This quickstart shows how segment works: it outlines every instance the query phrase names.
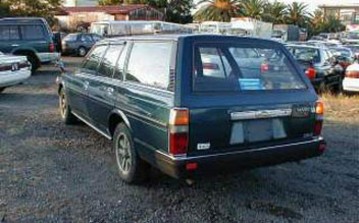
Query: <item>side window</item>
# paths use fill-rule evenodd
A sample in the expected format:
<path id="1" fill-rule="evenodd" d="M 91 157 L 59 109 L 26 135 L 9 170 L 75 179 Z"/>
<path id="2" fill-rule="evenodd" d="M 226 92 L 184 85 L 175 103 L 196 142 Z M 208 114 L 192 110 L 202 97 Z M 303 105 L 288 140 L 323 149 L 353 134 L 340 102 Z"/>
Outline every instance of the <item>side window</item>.
<path id="1" fill-rule="evenodd" d="M 0 26 L 0 40 L 6 40 L 4 41 L 13 40 L 19 40 L 20 38 L 20 36 L 18 26 Z"/>
<path id="2" fill-rule="evenodd" d="M 129 46 L 127 45 L 125 46 L 124 47 L 123 52 L 121 54 L 117 63 L 115 73 L 114 78 L 121 80 L 125 79 L 124 78 L 124 69 L 123 71 L 126 62 L 127 54 L 128 54 Z"/>
<path id="3" fill-rule="evenodd" d="M 20 27 L 22 36 L 22 39 L 27 40 L 41 40 L 45 39 L 45 36 L 43 27 L 39 25 L 25 25 Z"/>
<path id="4" fill-rule="evenodd" d="M 92 35 L 92 37 L 93 41 L 97 42 L 97 41 L 101 40 L 101 37 L 97 35 Z"/>
<path id="5" fill-rule="evenodd" d="M 91 71 L 96 72 L 98 65 L 102 58 L 107 48 L 107 45 L 100 45 L 95 47 L 85 61 L 83 65 L 83 68 L 88 70 Z"/>
<path id="6" fill-rule="evenodd" d="M 223 52 L 218 48 L 208 47 L 200 47 L 199 50 L 200 57 L 195 66 L 195 74 L 198 76 L 204 76 L 220 78 L 226 78 L 229 74 L 230 70 L 231 70 L 227 59 L 223 56 Z"/>
<path id="7" fill-rule="evenodd" d="M 90 35 L 83 34 L 82 36 L 81 34 L 81 41 L 84 42 L 92 42 L 92 40 L 90 36 Z"/>
<path id="8" fill-rule="evenodd" d="M 136 82 L 164 89 L 168 89 L 169 81 L 172 44 L 171 42 L 158 43 L 148 42 L 137 42 L 139 43 L 134 43 L 129 60 L 126 76 L 126 80 L 129 81 Z"/>
<path id="9" fill-rule="evenodd" d="M 114 69 L 116 65 L 117 60 L 121 53 L 123 48 L 123 45 L 111 45 L 113 46 L 109 46 L 108 50 L 107 50 L 99 68 L 98 73 L 99 75 L 108 77 L 112 77 Z"/>

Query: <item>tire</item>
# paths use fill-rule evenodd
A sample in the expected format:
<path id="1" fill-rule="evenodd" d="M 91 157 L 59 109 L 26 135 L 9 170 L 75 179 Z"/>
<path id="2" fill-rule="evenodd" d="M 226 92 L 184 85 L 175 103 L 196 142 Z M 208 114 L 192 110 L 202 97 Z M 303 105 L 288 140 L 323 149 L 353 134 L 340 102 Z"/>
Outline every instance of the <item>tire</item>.
<path id="1" fill-rule="evenodd" d="M 27 58 L 31 65 L 31 74 L 33 75 L 40 66 L 38 59 L 33 55 L 28 55 Z"/>
<path id="2" fill-rule="evenodd" d="M 130 184 L 139 184 L 143 182 L 148 178 L 150 170 L 150 165 L 141 159 L 139 157 L 135 149 L 131 134 L 129 130 L 125 124 L 121 123 L 117 125 L 115 130 L 112 143 L 116 158 L 116 162 L 119 172 L 121 179 Z"/>
<path id="3" fill-rule="evenodd" d="M 87 52 L 86 48 L 84 47 L 79 47 L 77 51 L 78 53 L 77 52 L 78 56 L 82 57 L 86 56 Z"/>
<path id="4" fill-rule="evenodd" d="M 0 87 L 0 93 L 2 93 L 5 89 L 5 87 Z"/>
<path id="5" fill-rule="evenodd" d="M 67 97 L 63 89 L 61 89 L 59 95 L 59 106 L 61 118 L 64 123 L 68 125 L 73 124 L 74 124 L 77 122 L 77 118 L 71 113 L 71 110 L 67 102 Z"/>

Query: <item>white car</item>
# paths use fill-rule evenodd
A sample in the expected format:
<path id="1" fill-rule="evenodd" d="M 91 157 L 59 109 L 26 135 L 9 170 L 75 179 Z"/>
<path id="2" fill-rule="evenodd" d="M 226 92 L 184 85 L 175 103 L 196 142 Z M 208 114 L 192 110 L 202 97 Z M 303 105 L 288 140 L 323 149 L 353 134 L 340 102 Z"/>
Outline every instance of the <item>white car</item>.
<path id="1" fill-rule="evenodd" d="M 31 76 L 31 66 L 26 57 L 24 56 L 19 56 L 7 55 L 0 52 L 0 92 L 1 92 L 7 87 L 9 87 L 21 83 Z"/>
<path id="2" fill-rule="evenodd" d="M 345 77 L 343 81 L 343 90 L 347 92 L 359 92 L 359 63 L 357 62 L 347 67 Z"/>

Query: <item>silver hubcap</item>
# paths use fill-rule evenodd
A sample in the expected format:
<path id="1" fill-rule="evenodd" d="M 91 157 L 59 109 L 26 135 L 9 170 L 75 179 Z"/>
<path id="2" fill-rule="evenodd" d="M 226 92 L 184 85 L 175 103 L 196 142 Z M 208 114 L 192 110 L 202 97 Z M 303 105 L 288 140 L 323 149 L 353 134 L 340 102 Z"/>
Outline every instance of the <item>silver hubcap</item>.
<path id="1" fill-rule="evenodd" d="M 128 174 L 131 168 L 132 162 L 132 156 L 130 147 L 130 143 L 126 135 L 122 133 L 121 133 L 117 139 L 116 146 L 116 157 L 118 166 L 120 170 L 123 174 Z"/>
<path id="2" fill-rule="evenodd" d="M 60 96 L 59 100 L 60 104 L 60 108 L 61 116 L 64 117 L 65 117 L 65 115 L 67 107 L 66 98 L 64 94 L 62 93 Z"/>
<path id="3" fill-rule="evenodd" d="M 80 48 L 79 50 L 79 54 L 82 56 L 84 56 L 86 54 L 86 50 L 84 48 Z"/>

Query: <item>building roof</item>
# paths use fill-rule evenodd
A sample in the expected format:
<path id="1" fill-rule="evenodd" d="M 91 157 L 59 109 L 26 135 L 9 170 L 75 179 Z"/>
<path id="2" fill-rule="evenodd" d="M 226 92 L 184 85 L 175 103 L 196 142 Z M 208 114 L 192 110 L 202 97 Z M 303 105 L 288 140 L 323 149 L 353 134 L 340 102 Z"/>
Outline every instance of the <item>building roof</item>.
<path id="1" fill-rule="evenodd" d="M 57 10 L 56 15 L 67 15 L 71 13 L 92 12 L 104 12 L 110 14 L 128 14 L 133 11 L 140 9 L 146 8 L 155 10 L 157 10 L 147 5 L 141 4 L 129 4 L 127 5 L 122 5 L 102 6 L 86 6 L 66 7 L 62 7 L 58 12 Z"/>

